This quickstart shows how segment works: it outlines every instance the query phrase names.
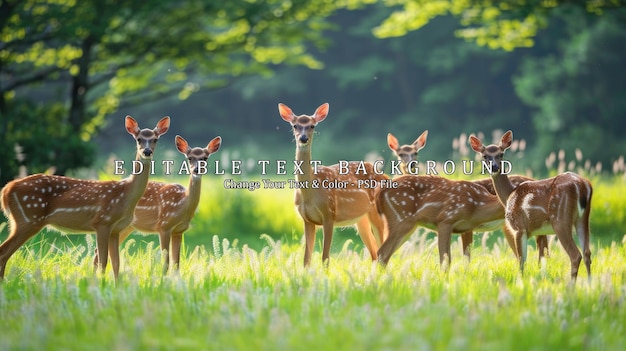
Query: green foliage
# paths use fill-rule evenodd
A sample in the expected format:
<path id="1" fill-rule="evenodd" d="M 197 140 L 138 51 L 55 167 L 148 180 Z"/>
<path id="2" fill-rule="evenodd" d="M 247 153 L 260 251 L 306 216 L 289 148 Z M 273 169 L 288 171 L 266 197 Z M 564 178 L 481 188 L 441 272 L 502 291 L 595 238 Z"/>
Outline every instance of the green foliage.
<path id="1" fill-rule="evenodd" d="M 591 14 L 602 15 L 608 10 L 623 7 L 622 1 L 592 1 L 586 0 L 574 1 L 485 1 L 449 0 L 436 1 L 420 0 L 390 0 L 383 3 L 395 10 L 372 32 L 378 37 L 383 38 L 403 36 L 412 31 L 419 30 L 437 17 L 453 15 L 458 18 L 463 28 L 457 30 L 456 34 L 460 37 L 472 41 L 481 46 L 486 46 L 492 49 L 502 49 L 508 51 L 523 47 L 532 47 L 538 32 L 547 26 L 551 12 L 563 6 L 575 6 Z M 354 8 L 373 3 L 371 0 L 346 0 L 344 5 L 350 8 Z"/>
<path id="2" fill-rule="evenodd" d="M 90 166 L 95 156 L 95 146 L 84 141 L 70 129 L 65 120 L 65 109 L 61 104 L 37 105 L 25 100 L 18 100 L 9 104 L 8 111 L 3 117 L 3 121 L 6 132 L 6 138 L 3 142 L 5 146 L 3 149 L 7 156 L 0 158 L 0 165 L 3 172 L 0 175 L 0 185 L 10 181 L 18 173 L 19 167 L 26 167 L 26 173 L 41 173 L 51 168 L 74 169 Z"/>
<path id="3" fill-rule="evenodd" d="M 120 281 L 114 284 L 109 270 L 104 278 L 93 275 L 90 252 L 83 246 L 49 247 L 32 244 L 19 251 L 9 263 L 6 280 L 0 286 L 0 327 L 4 333 L 0 343 L 2 349 L 119 349 L 158 349 L 259 350 L 366 349 L 373 350 L 406 349 L 522 350 L 591 349 L 619 350 L 623 346 L 626 308 L 623 296 L 626 249 L 621 245 L 593 246 L 593 279 L 588 283 L 584 272 L 575 286 L 568 283 L 569 260 L 558 244 L 554 245 L 551 257 L 542 265 L 528 264 L 524 277 L 517 277 L 515 259 L 502 240 L 491 249 L 479 245 L 473 252 L 471 263 L 455 258 L 448 274 L 439 271 L 434 240 L 416 234 L 394 256 L 386 270 L 377 269 L 363 252 L 345 246 L 335 254 L 329 268 L 324 270 L 317 254 L 310 269 L 301 268 L 301 246 L 268 239 L 262 251 L 240 246 L 215 238 L 213 247 L 189 249 L 182 260 L 180 275 L 161 276 L 161 261 L 155 246 L 147 246 L 132 254 L 123 249 Z M 454 241 L 452 251 L 460 257 L 460 244 Z M 537 255 L 531 247 L 528 255 Z"/>
<path id="4" fill-rule="evenodd" d="M 17 96 L 46 102 L 53 100 L 46 94 L 51 87 L 69 92 L 69 96 L 60 99 L 67 117 L 65 121 L 82 141 L 89 141 L 103 126 L 106 118 L 121 107 L 154 101 L 171 95 L 185 100 L 196 91 L 224 87 L 238 77 L 249 75 L 270 75 L 275 64 L 302 65 L 311 68 L 321 68 L 321 63 L 310 54 L 308 46 L 323 47 L 325 42 L 320 33 L 329 27 L 325 19 L 336 7 L 331 1 L 263 1 L 235 0 L 222 4 L 197 0 L 183 1 L 162 0 L 140 1 L 118 0 L 95 1 L 28 0 L 2 2 L 0 21 L 0 78 L 0 113 L 8 115 L 7 104 Z M 10 167 L 3 170 L 9 178 L 16 175 Z M 6 135 L 7 130 L 0 128 L 0 136 Z M 68 142 L 67 147 L 77 146 Z"/>
<path id="5" fill-rule="evenodd" d="M 612 150 L 626 150 L 626 143 L 619 129 L 613 127 L 626 108 L 626 103 L 622 97 L 626 87 L 626 77 L 621 69 L 622 57 L 626 54 L 626 50 L 616 43 L 626 41 L 626 29 L 620 22 L 626 11 L 614 11 L 599 18 L 591 17 L 582 10 L 570 7 L 555 11 L 553 38 L 538 38 L 538 44 L 556 46 L 552 54 L 525 58 L 520 71 L 514 78 L 516 92 L 525 104 L 535 107 L 533 122 L 537 135 L 537 143 L 534 149 L 536 155 L 545 155 L 556 149 L 562 149 L 571 154 L 577 148 L 582 148 L 589 157 L 606 165 L 614 161 L 618 155 Z"/>
<path id="6" fill-rule="evenodd" d="M 50 85 L 88 89 L 67 99 L 59 93 L 53 99 L 72 109 L 65 120 L 84 141 L 97 137 L 100 159 L 116 151 L 125 135 L 112 120 L 127 113 L 140 118 L 168 115 L 173 117 L 172 133 L 181 133 L 190 138 L 203 138 L 207 129 L 223 135 L 226 150 L 251 159 L 290 158 L 293 154 L 289 131 L 276 114 L 276 102 L 284 102 L 302 113 L 311 113 L 320 103 L 331 102 L 331 117 L 319 130 L 313 156 L 331 164 L 340 159 L 362 159 L 374 154 L 390 159 L 384 140 L 386 132 L 393 132 L 401 140 L 411 141 L 426 128 L 432 133 L 423 157 L 439 161 L 450 157 L 452 139 L 463 133 L 511 129 L 529 143 L 525 165 L 536 170 L 547 155 L 561 148 L 570 153 L 584 143 L 584 154 L 595 162 L 611 163 L 626 147 L 616 128 L 625 109 L 622 71 L 623 11 L 616 2 L 553 2 L 401 1 L 390 2 L 358 1 L 235 1 L 223 6 L 204 1 L 172 1 L 123 2 L 121 6 L 105 6 L 97 21 L 92 21 L 100 2 L 35 1 L 15 2 L 16 9 L 9 17 L 11 26 L 1 31 L 10 45 L 2 47 L 0 70 L 13 80 L 3 80 L 2 88 L 11 87 L 5 98 L 48 98 Z M 546 19 L 545 29 L 532 36 L 533 48 L 513 51 L 493 50 L 454 36 L 460 30 L 477 30 L 491 24 L 504 31 L 503 21 L 522 21 L 530 16 Z M 405 4 L 421 11 L 404 12 L 406 22 L 419 15 L 429 24 L 400 36 L 381 40 L 374 37 L 371 30 Z M 46 27 L 50 35 L 31 45 L 20 41 Z M 93 36 L 92 56 L 79 55 Z M 44 79 L 44 86 L 21 85 L 36 77 Z M 72 10 L 85 15 L 64 20 Z M 511 45 L 526 34 L 512 33 Z M 27 16 L 36 3 L 38 17 Z M 351 9 L 368 4 L 354 11 L 334 11 L 337 7 Z M 83 65 L 89 63 L 88 78 L 84 79 Z M 87 113 L 72 113 L 84 108 Z"/>

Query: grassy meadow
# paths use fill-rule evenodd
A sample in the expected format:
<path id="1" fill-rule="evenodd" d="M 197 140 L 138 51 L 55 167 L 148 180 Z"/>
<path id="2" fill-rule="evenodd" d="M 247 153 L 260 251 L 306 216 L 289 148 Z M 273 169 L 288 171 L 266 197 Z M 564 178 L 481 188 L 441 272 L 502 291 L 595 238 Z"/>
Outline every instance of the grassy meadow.
<path id="1" fill-rule="evenodd" d="M 33 238 L 9 260 L 5 281 L 0 284 L 0 350 L 76 349 L 109 350 L 150 350 L 169 349 L 192 350 L 341 350 L 516 350 L 622 350 L 626 339 L 626 248 L 622 242 L 626 231 L 626 184 L 621 176 L 590 177 L 595 187 L 591 223 L 592 277 L 589 281 L 582 264 L 578 280 L 574 285 L 569 278 L 569 260 L 557 240 L 550 243 L 551 257 L 537 264 L 537 253 L 531 245 L 524 276 L 519 276 L 515 257 L 500 233 L 476 234 L 470 263 L 461 255 L 460 237 L 455 236 L 452 248 L 453 262 L 447 274 L 439 269 L 436 236 L 420 229 L 393 256 L 386 270 L 372 263 L 353 229 L 336 229 L 330 266 L 326 269 L 321 263 L 320 234 L 311 267 L 303 268 L 302 223 L 293 207 L 293 190 L 224 190 L 221 177 L 205 176 L 201 204 L 185 238 L 180 272 L 162 276 L 157 236 L 132 235 L 122 246 L 120 280 L 114 283 L 110 267 L 104 276 L 93 274 L 92 257 L 95 244 L 93 235 L 64 235 L 46 231 Z M 7 236 L 7 227 L 0 223 L 0 241 Z M 186 185 L 186 178 L 174 180 Z"/>
<path id="2" fill-rule="evenodd" d="M 499 239 L 490 247 L 476 244 L 471 263 L 457 256 L 447 274 L 438 268 L 435 239 L 417 233 L 394 256 L 386 270 L 378 269 L 361 249 L 355 250 L 348 240 L 334 255 L 330 267 L 324 270 L 318 251 L 310 268 L 301 267 L 301 246 L 265 238 L 266 244 L 262 250 L 233 246 L 228 240 L 215 237 L 210 245 L 188 248 L 179 274 L 161 275 L 161 260 L 155 246 L 149 245 L 129 255 L 132 238 L 123 251 L 122 277 L 116 285 L 109 274 L 101 278 L 93 275 L 89 250 L 84 246 L 53 247 L 42 243 L 31 243 L 13 257 L 7 279 L 0 288 L 0 348 L 4 350 L 74 349 L 111 350 L 163 349 L 268 350 L 356 349 L 433 350 L 465 349 L 488 350 L 519 349 L 622 350 L 626 331 L 625 270 L 626 251 L 623 245 L 594 246 L 593 278 L 589 281 L 584 271 L 575 285 L 568 279 L 569 263 L 560 245 L 552 245 L 552 256 L 540 265 L 533 261 L 537 254 L 532 248 L 526 274 L 519 278 L 510 249 Z M 461 255 L 458 241 L 453 244 L 453 253 Z"/>

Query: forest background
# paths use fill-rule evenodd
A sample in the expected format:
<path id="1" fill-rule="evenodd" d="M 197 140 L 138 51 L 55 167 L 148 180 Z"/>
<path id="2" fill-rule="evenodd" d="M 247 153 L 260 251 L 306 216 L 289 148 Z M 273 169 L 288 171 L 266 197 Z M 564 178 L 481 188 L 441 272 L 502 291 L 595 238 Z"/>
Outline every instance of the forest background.
<path id="1" fill-rule="evenodd" d="M 112 178 L 113 160 L 130 160 L 134 151 L 122 124 L 124 115 L 133 115 L 143 127 L 153 125 L 162 115 L 172 116 L 172 128 L 157 150 L 156 159 L 181 159 L 174 149 L 173 136 L 179 134 L 198 147 L 220 134 L 224 140 L 216 160 L 291 160 L 295 149 L 289 127 L 278 115 L 277 102 L 287 103 L 296 113 L 311 113 L 323 102 L 330 102 L 330 116 L 318 128 L 312 157 L 328 165 L 339 160 L 392 159 L 385 140 L 389 131 L 403 143 L 411 143 L 423 130 L 430 130 L 427 146 L 420 154 L 420 159 L 441 161 L 471 156 L 462 135 L 484 133 L 488 142 L 493 132 L 510 129 L 526 146 L 514 155 L 515 172 L 546 176 L 557 171 L 556 157 L 566 165 L 575 163 L 596 174 L 623 174 L 624 168 L 626 96 L 626 71 L 622 68 L 626 50 L 626 10 L 622 1 L 434 1 L 404 0 L 382 1 L 358 0 L 227 1 L 27 0 L 0 1 L 0 186 L 21 174 L 49 171 L 79 177 Z"/>

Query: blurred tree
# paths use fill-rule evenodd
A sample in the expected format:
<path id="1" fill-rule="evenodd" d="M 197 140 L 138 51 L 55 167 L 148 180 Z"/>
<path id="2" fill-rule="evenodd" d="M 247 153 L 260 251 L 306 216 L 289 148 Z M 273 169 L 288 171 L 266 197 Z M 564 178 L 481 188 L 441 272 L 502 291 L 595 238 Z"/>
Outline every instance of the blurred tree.
<path id="1" fill-rule="evenodd" d="M 285 102 L 299 113 L 312 113 L 320 103 L 330 102 L 330 116 L 317 131 L 314 155 L 325 163 L 333 163 L 340 159 L 362 159 L 372 153 L 391 158 L 386 142 L 386 132 L 393 132 L 402 142 L 412 142 L 425 128 L 431 131 L 427 147 L 422 154 L 423 159 L 444 160 L 451 157 L 453 138 L 464 132 L 489 131 L 503 127 L 502 121 L 506 120 L 508 126 L 527 136 L 532 130 L 532 124 L 527 117 L 530 111 L 516 95 L 511 78 L 518 68 L 523 56 L 476 46 L 453 35 L 459 24 L 452 16 L 438 18 L 422 29 L 400 37 L 379 40 L 372 35 L 372 28 L 390 13 L 390 9 L 379 4 L 352 11 L 340 10 L 328 19 L 339 29 L 325 33 L 330 42 L 328 49 L 317 56 L 327 68 L 319 72 L 297 67 L 280 67 L 271 79 L 250 77 L 235 83 L 232 87 L 202 97 L 193 97 L 185 103 L 185 109 L 196 110 L 203 104 L 209 104 L 214 112 L 211 123 L 226 135 L 225 139 L 237 138 L 238 146 L 248 136 L 256 140 L 256 153 L 242 152 L 249 157 L 293 157 L 292 145 L 286 144 L 291 133 L 282 129 L 283 125 L 276 112 L 276 102 Z M 258 118 L 245 119 L 246 126 L 226 128 L 232 115 L 243 116 L 257 113 L 263 111 Z M 222 104 L 212 103 L 208 101 L 227 102 Z M 244 132 L 254 129 L 254 133 Z"/>
<path id="2" fill-rule="evenodd" d="M 544 163 L 541 157 L 561 148 L 572 155 L 575 148 L 581 148 L 591 160 L 609 163 L 623 153 L 625 143 L 614 127 L 626 112 L 623 96 L 626 92 L 625 80 L 619 65 L 626 53 L 621 44 L 626 33 L 626 2 L 618 0 L 597 1 L 593 0 L 514 1 L 450 0 L 445 1 L 409 0 L 390 0 L 383 3 L 392 10 L 371 32 L 379 38 L 407 37 L 417 30 L 428 31 L 426 24 L 434 23 L 436 18 L 456 17 L 461 27 L 454 30 L 457 36 L 477 44 L 500 52 L 523 48 L 501 60 L 494 60 L 495 66 L 487 61 L 470 69 L 467 65 L 459 75 L 443 76 L 421 97 L 431 102 L 441 101 L 441 106 L 431 105 L 440 109 L 451 110 L 443 104 L 459 99 L 452 99 L 455 95 L 466 102 L 448 106 L 465 107 L 488 101 L 482 116 L 494 115 L 511 128 L 526 124 L 526 128 L 532 127 L 534 133 L 530 138 L 534 161 L 530 162 L 535 168 Z M 449 55 L 429 55 L 441 68 L 450 63 L 463 62 L 461 58 L 473 50 L 462 51 L 463 45 L 456 44 L 448 51 Z M 500 76 L 483 75 L 483 79 L 493 79 L 491 83 L 500 84 L 505 88 L 504 94 L 484 86 L 486 81 L 478 83 L 480 75 L 485 70 L 504 70 Z M 453 81 L 467 79 L 476 83 L 477 90 L 492 94 L 476 100 L 477 93 L 463 89 Z M 376 2 L 372 0 L 346 0 L 343 4 L 349 8 L 359 8 Z M 504 115 L 496 116 L 502 106 L 496 106 L 503 101 L 512 103 L 509 116 Z M 475 120 L 467 125 L 476 128 L 479 117 L 470 111 L 464 115 Z M 603 138 L 603 143 L 581 145 L 581 140 L 597 140 Z M 518 64 L 520 69 L 509 70 L 505 67 L 512 62 Z M 516 97 L 506 94 L 512 84 L 515 88 Z M 532 115 L 531 123 L 525 123 L 526 115 Z M 445 52 L 446 49 L 434 48 L 434 52 Z M 522 104 L 517 106 L 515 100 L 521 99 Z M 470 94 L 454 94 L 454 90 L 461 92 Z"/>
<path id="3" fill-rule="evenodd" d="M 626 40 L 626 9 L 611 11 L 600 17 L 590 15 L 580 8 L 569 6 L 555 11 L 549 30 L 537 40 L 537 46 L 543 46 L 547 49 L 543 55 L 529 56 L 525 58 L 518 73 L 514 77 L 516 91 L 525 104 L 534 107 L 533 122 L 538 137 L 535 152 L 539 155 L 546 155 L 561 148 L 571 157 L 579 149 L 594 161 L 609 165 L 626 150 L 626 140 L 623 136 L 623 117 L 626 113 L 626 72 L 622 69 L 626 48 L 623 44 Z"/>
<path id="4" fill-rule="evenodd" d="M 333 2 L 322 0 L 265 1 L 233 0 L 229 2 L 161 0 L 141 1 L 123 0 L 4 0 L 0 2 L 0 114 L 3 120 L 0 126 L 1 160 L 0 184 L 4 184 L 16 175 L 14 144 L 24 145 L 36 137 L 23 122 L 22 110 L 13 108 L 12 101 L 35 98 L 40 106 L 60 104 L 65 111 L 50 123 L 66 125 L 64 137 L 77 136 L 77 141 L 56 150 L 55 166 L 60 174 L 85 164 L 71 162 L 71 153 L 83 152 L 84 145 L 79 141 L 88 142 L 104 123 L 104 118 L 122 106 L 153 101 L 175 94 L 183 100 L 196 91 L 226 86 L 236 77 L 252 74 L 268 74 L 275 64 L 298 64 L 317 69 L 321 63 L 307 53 L 307 45 L 324 46 L 320 32 L 328 27 L 324 19 L 334 8 Z M 31 167 L 29 171 L 38 171 L 31 161 L 38 158 L 34 153 L 52 151 L 39 148 L 25 151 L 25 163 Z M 193 80 L 199 76 L 203 76 L 203 80 Z"/>
<path id="5" fill-rule="evenodd" d="M 360 135 L 376 135 L 376 150 L 383 155 L 389 156 L 385 140 L 386 132 L 391 132 L 406 142 L 412 142 L 423 130 L 428 129 L 432 132 L 427 147 L 422 154 L 426 159 L 445 160 L 451 156 L 453 139 L 463 132 L 481 130 L 490 131 L 498 127 L 503 119 L 519 129 L 526 129 L 523 118 L 524 106 L 516 96 L 510 77 L 516 71 L 520 58 L 512 56 L 505 52 L 489 50 L 455 38 L 453 34 L 459 24 L 451 17 L 441 17 L 419 31 L 412 32 L 402 37 L 374 40 L 371 29 L 387 12 L 378 5 L 357 13 L 345 14 L 341 24 L 346 30 L 332 38 L 339 53 L 331 57 L 319 56 L 329 66 L 329 72 L 344 97 L 338 102 L 337 107 L 347 115 L 334 125 L 344 126 L 354 133 Z M 351 142 L 362 150 L 371 151 L 372 140 L 362 137 Z"/>

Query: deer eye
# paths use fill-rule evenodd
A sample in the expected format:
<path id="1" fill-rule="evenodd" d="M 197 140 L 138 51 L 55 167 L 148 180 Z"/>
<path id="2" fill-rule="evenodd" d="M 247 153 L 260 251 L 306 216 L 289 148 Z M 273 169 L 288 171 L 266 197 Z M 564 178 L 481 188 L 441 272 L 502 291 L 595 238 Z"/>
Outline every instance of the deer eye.
<path id="1" fill-rule="evenodd" d="M 315 125 L 311 125 L 310 128 L 313 129 L 315 128 Z"/>
<path id="2" fill-rule="evenodd" d="M 298 129 L 297 128 L 297 126 L 295 125 L 293 125 L 294 130 Z"/>

